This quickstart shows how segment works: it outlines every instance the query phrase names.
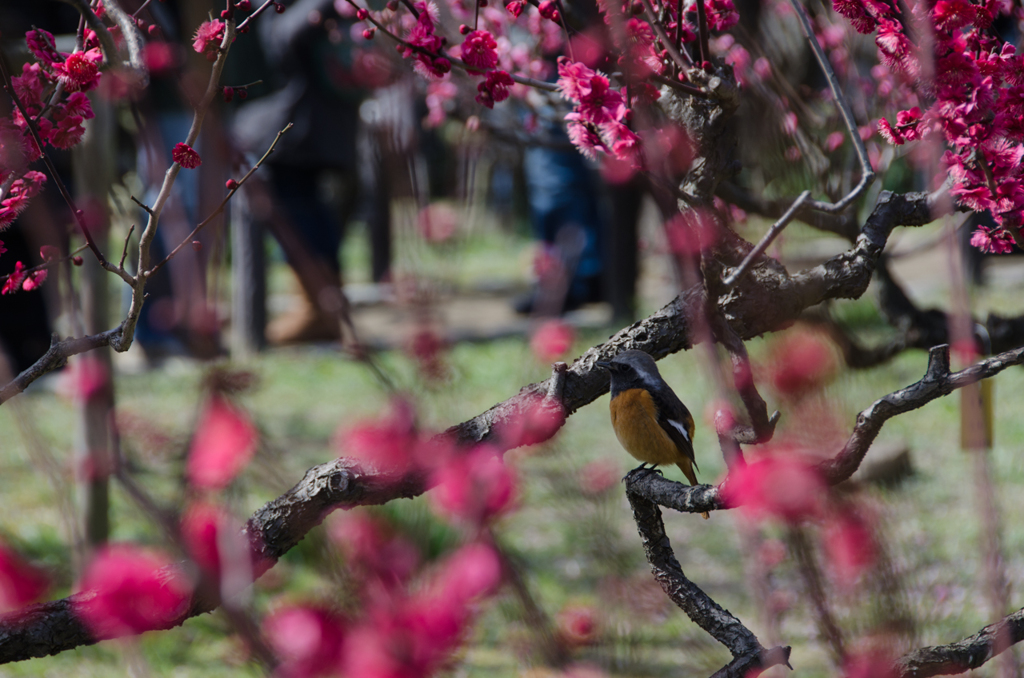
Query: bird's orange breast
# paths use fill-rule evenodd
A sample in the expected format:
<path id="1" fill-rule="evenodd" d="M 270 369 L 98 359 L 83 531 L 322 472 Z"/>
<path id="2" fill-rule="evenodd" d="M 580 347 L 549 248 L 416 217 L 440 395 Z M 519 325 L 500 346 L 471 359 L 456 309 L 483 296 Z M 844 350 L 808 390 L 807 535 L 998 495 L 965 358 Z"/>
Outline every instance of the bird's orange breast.
<path id="1" fill-rule="evenodd" d="M 634 457 L 642 462 L 657 465 L 677 463 L 685 458 L 658 422 L 658 409 L 651 395 L 645 389 L 630 389 L 621 392 L 611 400 L 610 409 L 613 428 L 622 446 Z"/>

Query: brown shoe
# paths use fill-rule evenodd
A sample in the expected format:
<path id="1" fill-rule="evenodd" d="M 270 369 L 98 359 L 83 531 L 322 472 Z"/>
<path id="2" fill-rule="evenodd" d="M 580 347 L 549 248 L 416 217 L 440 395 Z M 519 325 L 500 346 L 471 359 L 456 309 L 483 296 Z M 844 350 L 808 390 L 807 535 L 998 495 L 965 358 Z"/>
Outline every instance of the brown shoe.
<path id="1" fill-rule="evenodd" d="M 276 318 L 268 324 L 266 331 L 267 342 L 271 345 L 282 345 L 339 340 L 341 336 L 339 320 L 336 316 L 324 312 L 315 306 L 305 295 L 301 295 L 293 308 Z"/>

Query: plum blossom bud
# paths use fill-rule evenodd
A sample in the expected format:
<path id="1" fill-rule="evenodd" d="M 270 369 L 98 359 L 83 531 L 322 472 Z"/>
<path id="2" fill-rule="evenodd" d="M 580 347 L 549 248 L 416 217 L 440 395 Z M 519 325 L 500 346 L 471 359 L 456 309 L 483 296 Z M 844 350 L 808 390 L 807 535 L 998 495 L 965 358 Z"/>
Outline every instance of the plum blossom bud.
<path id="1" fill-rule="evenodd" d="M 223 86 L 223 96 L 225 102 L 231 102 L 233 98 L 234 94 L 234 88 L 230 86 Z"/>
<path id="2" fill-rule="evenodd" d="M 233 179 L 228 179 L 225 185 L 228 190 L 235 190 L 239 185 L 237 181 Z"/>
<path id="3" fill-rule="evenodd" d="M 202 245 L 201 241 L 197 240 L 193 240 L 191 243 L 192 247 L 193 250 L 197 252 L 201 251 L 202 247 Z"/>
<path id="4" fill-rule="evenodd" d="M 275 12 L 279 14 L 283 13 L 285 10 L 285 6 L 281 3 L 275 3 L 274 6 Z"/>
<path id="5" fill-rule="evenodd" d="M 251 0 L 240 0 L 236 4 L 236 8 L 241 11 L 246 12 L 251 10 Z"/>
<path id="6" fill-rule="evenodd" d="M 83 258 L 80 256 L 74 256 L 73 258 L 72 256 L 72 261 L 73 265 L 78 266 L 82 266 L 84 262 Z"/>
<path id="7" fill-rule="evenodd" d="M 459 29 L 460 34 L 464 35 L 468 35 L 472 30 L 469 26 L 465 24 L 460 24 Z"/>
<path id="8" fill-rule="evenodd" d="M 397 11 L 399 5 L 398 0 L 389 0 L 389 1 L 386 6 L 388 10 L 394 11 L 392 12 Z"/>
<path id="9" fill-rule="evenodd" d="M 357 19 L 361 21 L 365 21 L 369 16 L 369 12 L 364 8 L 359 8 L 356 12 Z"/>
<path id="10" fill-rule="evenodd" d="M 373 40 L 376 30 L 375 26 L 374 28 L 369 28 L 362 31 L 362 37 L 366 40 Z"/>

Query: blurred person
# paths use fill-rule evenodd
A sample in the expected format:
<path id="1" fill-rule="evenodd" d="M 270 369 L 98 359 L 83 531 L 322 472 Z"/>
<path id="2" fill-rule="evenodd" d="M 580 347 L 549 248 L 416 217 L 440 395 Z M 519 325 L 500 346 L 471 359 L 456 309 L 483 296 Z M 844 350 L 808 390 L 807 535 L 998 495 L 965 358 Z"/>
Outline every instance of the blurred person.
<path id="1" fill-rule="evenodd" d="M 522 157 L 531 227 L 542 248 L 537 260 L 538 281 L 530 292 L 513 300 L 513 308 L 520 314 L 558 315 L 604 299 L 604 240 L 602 232 L 605 227 L 599 211 L 603 193 L 601 179 L 577 150 L 571 146 L 560 124 L 552 120 L 538 125 L 539 143 L 526 148 Z"/>
<path id="2" fill-rule="evenodd" d="M 341 271 L 338 257 L 346 223 L 356 207 L 359 185 L 357 142 L 360 126 L 359 108 L 369 86 L 387 71 L 353 43 L 352 22 L 339 14 L 333 0 L 299 0 L 281 14 L 268 14 L 257 25 L 267 61 L 275 68 L 279 90 L 240 108 L 233 128 L 243 150 L 258 157 L 270 146 L 276 134 L 291 121 L 293 128 L 282 136 L 265 167 L 267 195 L 250 195 L 257 215 L 262 200 L 272 199 L 269 228 L 278 240 L 302 288 L 298 305 L 270 323 L 265 334 L 272 345 L 340 338 L 339 320 Z"/>
<path id="3" fill-rule="evenodd" d="M 220 353 L 219 327 L 215 311 L 208 301 L 206 275 L 208 248 L 202 246 L 222 232 L 215 223 L 193 238 L 201 245 L 183 248 L 167 264 L 156 270 L 147 283 L 147 299 L 141 312 L 134 336 L 149 359 L 181 354 L 210 359 Z M 189 61 L 183 62 L 180 51 L 148 49 L 145 54 L 152 81 L 137 104 L 140 127 L 136 161 L 139 177 L 145 188 L 141 202 L 151 207 L 157 199 L 167 168 L 172 164 L 172 149 L 187 138 L 194 116 L 187 91 L 193 86 L 193 68 L 208 68 L 207 61 L 190 50 L 186 51 Z M 160 218 L 159 228 L 151 246 L 151 265 L 159 263 L 184 240 L 205 216 L 213 212 L 223 195 L 226 153 L 219 130 L 223 123 L 217 107 L 213 105 L 208 113 L 203 131 L 194 147 L 204 162 L 196 169 L 183 169 L 178 173 Z M 153 24 L 159 28 L 146 47 L 175 46 L 183 42 L 182 27 L 194 25 L 198 8 L 189 3 L 170 1 L 146 5 Z M 149 216 L 141 208 L 138 213 L 139 224 L 143 228 Z M 129 302 L 130 294 L 126 291 L 124 304 Z"/>

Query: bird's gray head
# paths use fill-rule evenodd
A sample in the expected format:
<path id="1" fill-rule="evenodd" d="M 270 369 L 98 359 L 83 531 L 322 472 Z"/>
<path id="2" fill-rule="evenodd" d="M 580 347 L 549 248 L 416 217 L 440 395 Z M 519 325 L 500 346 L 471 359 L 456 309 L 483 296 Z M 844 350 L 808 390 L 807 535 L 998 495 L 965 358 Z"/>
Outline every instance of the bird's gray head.
<path id="1" fill-rule="evenodd" d="M 660 380 L 660 374 L 655 361 L 649 354 L 638 350 L 628 350 L 617 355 L 609 362 L 598 362 L 594 365 L 607 369 L 611 374 L 611 384 L 613 393 L 644 384 L 657 384 Z"/>

